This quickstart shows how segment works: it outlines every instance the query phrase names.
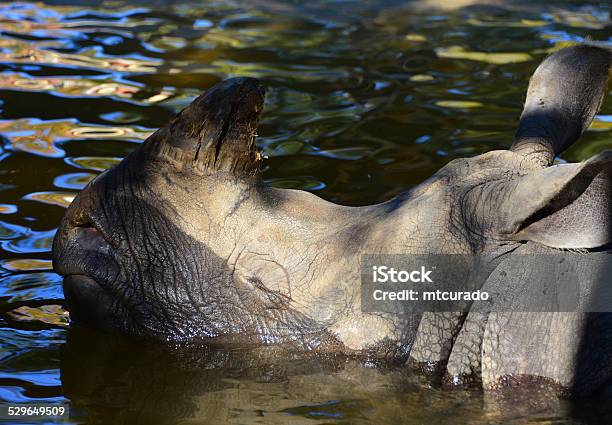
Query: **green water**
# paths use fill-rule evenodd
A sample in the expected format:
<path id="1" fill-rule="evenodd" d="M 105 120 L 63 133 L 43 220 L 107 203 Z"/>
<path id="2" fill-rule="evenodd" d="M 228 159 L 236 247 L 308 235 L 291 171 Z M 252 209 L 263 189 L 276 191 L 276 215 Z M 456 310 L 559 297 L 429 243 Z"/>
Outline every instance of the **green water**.
<path id="1" fill-rule="evenodd" d="M 611 417 L 606 402 L 573 403 L 531 399 L 508 402 L 491 399 L 477 391 L 447 391 L 398 369 L 380 368 L 367 362 L 340 358 L 281 357 L 264 353 L 203 349 L 186 352 L 139 346 L 92 332 L 68 329 L 60 278 L 51 271 L 50 252 L 52 238 L 62 214 L 76 192 L 98 173 L 116 162 L 206 88 L 229 76 L 255 76 L 269 88 L 258 143 L 265 154 L 264 176 L 273 186 L 307 189 L 336 202 L 353 205 L 382 201 L 425 179 L 448 161 L 510 146 L 529 77 L 546 53 L 571 42 L 588 38 L 612 43 L 611 5 L 595 2 L 527 2 L 499 7 L 458 6 L 454 1 L 443 2 L 445 7 L 432 7 L 433 2 L 279 2 L 263 1 L 234 1 L 176 2 L 168 1 L 88 3 L 0 3 L 0 161 L 0 403 L 69 402 L 72 410 L 71 423 L 145 424 L 204 423 L 392 423 L 571 423 L 604 422 Z M 607 100 L 588 133 L 560 160 L 579 161 L 612 146 L 612 100 Z"/>

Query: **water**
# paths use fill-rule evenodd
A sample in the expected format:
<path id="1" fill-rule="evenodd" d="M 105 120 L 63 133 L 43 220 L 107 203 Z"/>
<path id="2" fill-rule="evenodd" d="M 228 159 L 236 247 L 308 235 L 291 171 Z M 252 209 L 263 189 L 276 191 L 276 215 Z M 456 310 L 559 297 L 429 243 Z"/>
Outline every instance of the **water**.
<path id="1" fill-rule="evenodd" d="M 228 76 L 255 76 L 269 88 L 258 143 L 267 156 L 263 176 L 274 186 L 309 190 L 335 202 L 353 205 L 382 201 L 419 182 L 452 159 L 508 147 L 516 125 L 529 75 L 550 49 L 587 38 L 611 42 L 610 5 L 593 2 L 528 2 L 508 8 L 457 6 L 453 0 L 443 8 L 430 8 L 431 1 L 408 3 L 353 1 L 322 2 L 179 2 L 153 1 L 80 6 L 69 3 L 0 3 L 0 171 L 0 400 L 4 402 L 71 402 L 73 423 L 300 423 L 494 423 L 509 420 L 516 422 L 581 423 L 609 419 L 605 402 L 577 403 L 523 400 L 518 405 L 490 399 L 477 391 L 446 391 L 398 368 L 384 368 L 356 359 L 269 356 L 264 353 L 203 349 L 188 353 L 138 345 L 82 330 L 68 330 L 60 278 L 51 271 L 50 252 L 52 238 L 62 214 L 76 192 L 100 171 L 111 166 L 202 91 Z M 612 146 L 612 100 L 608 99 L 592 127 L 561 160 L 579 161 Z"/>

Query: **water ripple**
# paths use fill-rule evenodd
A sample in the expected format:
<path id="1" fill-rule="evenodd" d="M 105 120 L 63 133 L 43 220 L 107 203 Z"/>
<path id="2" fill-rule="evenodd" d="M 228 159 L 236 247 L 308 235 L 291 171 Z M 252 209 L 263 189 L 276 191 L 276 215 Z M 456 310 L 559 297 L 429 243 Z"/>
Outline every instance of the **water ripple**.
<path id="1" fill-rule="evenodd" d="M 176 412 L 210 396 L 215 410 L 205 420 L 217 423 L 228 421 L 213 414 L 232 412 L 232 420 L 248 423 L 265 414 L 270 418 L 384 423 L 392 417 L 407 423 L 438 423 L 455 416 L 458 422 L 491 422 L 491 417 L 472 396 L 457 403 L 450 394 L 413 389 L 377 388 L 369 378 L 352 388 L 363 390 L 364 399 L 355 399 L 353 392 L 337 399 L 337 389 L 325 399 L 315 399 L 311 390 L 306 397 L 287 398 L 285 388 L 277 389 L 267 376 L 264 384 L 232 370 L 230 379 L 218 370 L 197 369 L 222 378 L 221 390 L 204 391 L 217 379 L 209 376 L 196 392 L 172 380 L 164 393 L 164 380 L 139 391 L 134 390 L 153 372 L 168 370 L 168 364 L 148 369 L 140 356 L 131 365 L 122 351 L 121 360 L 102 366 L 108 343 L 93 351 L 88 338 L 84 354 L 66 363 L 60 380 L 60 346 L 67 341 L 61 277 L 51 272 L 51 243 L 62 214 L 76 193 L 100 172 L 113 166 L 160 126 L 205 90 L 231 75 L 259 77 L 268 90 L 257 144 L 265 153 L 263 178 L 275 187 L 306 189 L 337 203 L 357 205 L 384 201 L 422 181 L 452 159 L 509 147 L 514 134 L 529 76 L 543 57 L 564 46 L 591 38 L 612 47 L 610 5 L 605 2 L 497 2 L 500 6 L 478 7 L 475 0 L 440 2 L 420 0 L 410 2 L 340 1 L 289 2 L 283 1 L 125 2 L 121 1 L 76 6 L 39 2 L 5 2 L 0 7 L 0 402 L 63 401 L 72 389 L 74 404 L 84 401 L 89 418 L 77 420 L 136 423 L 133 406 L 156 406 L 153 423 L 177 423 Z M 612 99 L 608 99 L 579 144 L 563 154 L 562 161 L 579 161 L 612 146 Z M 399 415 L 389 416 L 384 406 L 397 400 Z M 66 366 L 78 369 L 73 387 L 69 385 Z M 158 407 L 179 405 L 167 419 Z M 299 391 L 314 374 L 290 388 Z M 155 403 L 154 385 L 164 403 Z M 567 412 L 555 411 L 552 417 L 566 418 Z M 354 375 L 363 377 L 366 369 L 356 368 Z M 257 387 L 252 393 L 244 392 L 251 383 Z M 322 382 L 333 377 L 325 372 Z"/>

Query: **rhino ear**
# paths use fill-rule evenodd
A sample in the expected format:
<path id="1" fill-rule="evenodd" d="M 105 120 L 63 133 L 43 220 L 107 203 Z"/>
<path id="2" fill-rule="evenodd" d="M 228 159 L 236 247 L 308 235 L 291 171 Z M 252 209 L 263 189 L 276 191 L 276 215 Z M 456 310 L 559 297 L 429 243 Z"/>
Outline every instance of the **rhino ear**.
<path id="1" fill-rule="evenodd" d="M 608 77 L 612 60 L 612 53 L 607 49 L 589 45 L 578 45 L 562 49 L 552 54 L 542 62 L 531 78 L 523 111 L 511 150 L 522 155 L 531 160 L 544 166 L 551 165 L 555 157 L 574 143 L 589 126 L 600 107 L 607 88 Z"/>
<path id="2" fill-rule="evenodd" d="M 511 181 L 499 211 L 498 229 L 504 238 L 519 241 L 532 241 L 556 248 L 596 248 L 612 243 L 612 151 L 606 151 L 582 163 L 557 165 L 533 172 L 516 180 Z"/>

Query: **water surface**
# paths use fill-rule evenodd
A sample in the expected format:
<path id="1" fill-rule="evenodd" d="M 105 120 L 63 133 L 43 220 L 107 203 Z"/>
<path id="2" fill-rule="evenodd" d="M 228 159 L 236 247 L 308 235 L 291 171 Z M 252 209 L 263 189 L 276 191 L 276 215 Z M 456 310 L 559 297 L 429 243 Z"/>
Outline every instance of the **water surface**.
<path id="1" fill-rule="evenodd" d="M 73 414 L 72 423 L 312 423 L 496 423 L 502 421 L 560 423 L 596 422 L 610 417 L 603 402 L 578 403 L 521 401 L 519 408 L 486 398 L 477 391 L 445 391 L 397 368 L 380 368 L 366 361 L 341 358 L 286 358 L 272 362 L 266 353 L 204 349 L 189 354 L 136 345 L 87 331 L 68 331 L 60 278 L 50 270 L 51 241 L 62 214 L 74 196 L 96 174 L 114 164 L 205 89 L 231 75 L 261 78 L 268 91 L 258 144 L 265 154 L 264 177 L 272 186 L 306 189 L 334 202 L 357 205 L 383 201 L 420 182 L 450 160 L 510 146 L 530 74 L 547 53 L 567 44 L 589 38 L 611 43 L 610 5 L 596 2 L 527 2 L 509 7 L 455 7 L 456 1 L 446 2 L 443 8 L 431 7 L 432 2 L 316 1 L 301 5 L 297 2 L 244 1 L 150 1 L 87 3 L 51 1 L 46 3 L 0 3 L 0 204 L 0 402 L 70 402 Z M 579 161 L 612 146 L 612 100 L 607 100 L 589 131 L 559 161 Z"/>

